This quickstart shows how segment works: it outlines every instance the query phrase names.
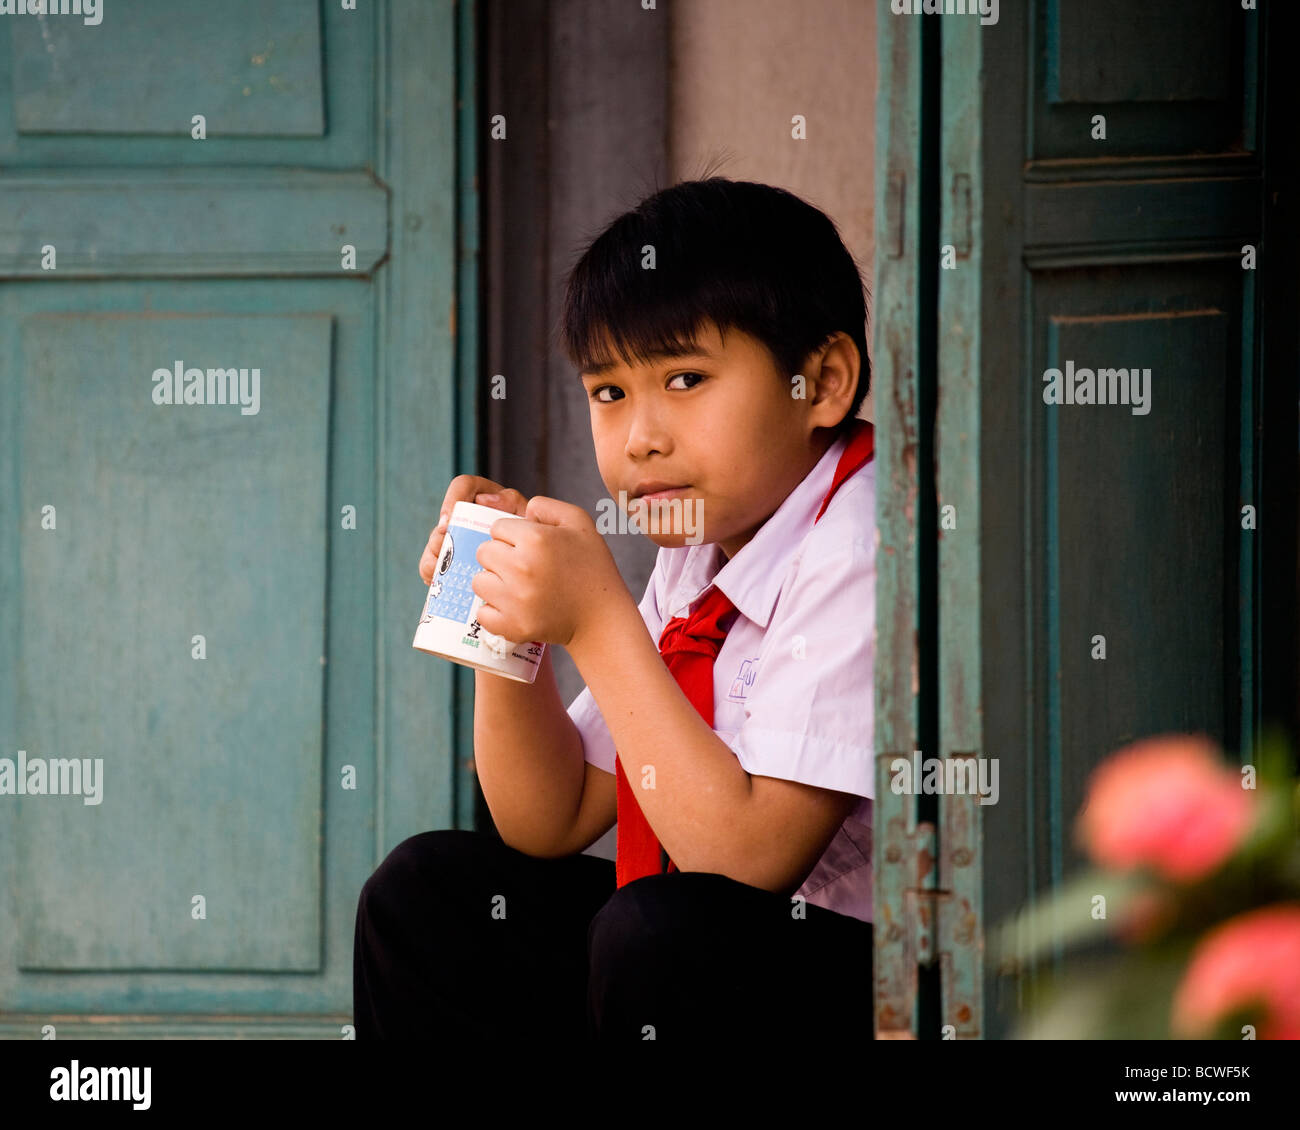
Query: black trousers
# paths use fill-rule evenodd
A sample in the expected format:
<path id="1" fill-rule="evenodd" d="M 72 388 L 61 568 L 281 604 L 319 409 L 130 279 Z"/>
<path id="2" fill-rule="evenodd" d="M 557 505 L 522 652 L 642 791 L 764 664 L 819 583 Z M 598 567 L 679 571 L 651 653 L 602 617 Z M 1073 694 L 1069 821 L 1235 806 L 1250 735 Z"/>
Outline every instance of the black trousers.
<path id="1" fill-rule="evenodd" d="M 441 829 L 412 836 L 397 846 L 363 886 L 357 907 L 354 949 L 354 1022 L 358 1040 L 513 1040 L 618 1043 L 653 1039 L 677 1044 L 790 1042 L 837 1051 L 872 1039 L 872 925 L 807 903 L 797 918 L 793 900 L 716 874 L 689 871 L 647 876 L 616 890 L 614 862 L 581 854 L 555 859 L 533 858 L 484 833 Z"/>

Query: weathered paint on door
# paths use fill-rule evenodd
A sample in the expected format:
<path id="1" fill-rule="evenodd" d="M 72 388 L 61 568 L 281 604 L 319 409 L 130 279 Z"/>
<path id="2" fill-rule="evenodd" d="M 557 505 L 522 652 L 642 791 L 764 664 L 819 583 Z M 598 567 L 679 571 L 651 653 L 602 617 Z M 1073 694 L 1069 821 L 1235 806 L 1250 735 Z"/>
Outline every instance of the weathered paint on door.
<path id="1" fill-rule="evenodd" d="M 994 26 L 971 16 L 901 18 L 879 5 L 880 82 L 876 292 L 881 534 L 877 709 L 877 1029 L 943 1039 L 1006 1035 L 1019 1010 L 1018 986 L 985 964 L 984 933 L 1080 863 L 1069 836 L 1090 770 L 1117 746 L 1157 731 L 1205 730 L 1235 755 L 1248 750 L 1260 724 L 1258 546 L 1240 524 L 1241 504 L 1260 497 L 1258 296 L 1241 248 L 1260 242 L 1262 166 L 1257 126 L 1258 62 L 1266 34 L 1258 14 L 1220 3 L 1128 3 L 1041 0 L 1002 7 Z M 965 796 L 892 795 L 887 762 L 916 748 L 927 757 L 999 759 L 998 803 Z M 1044 372 L 1067 367 L 1150 369 L 1146 403 L 1053 406 L 1043 402 Z M 1141 29 L 1159 29 L 1158 54 Z"/>
<path id="2" fill-rule="evenodd" d="M 49 1022 L 60 1037 L 271 1033 L 339 1038 L 350 1020 L 353 919 L 359 887 L 390 847 L 419 830 L 472 823 L 473 784 L 453 710 L 467 701 L 463 676 L 409 646 L 424 592 L 413 567 L 449 478 L 474 462 L 474 401 L 456 388 L 474 375 L 473 6 L 444 0 L 390 0 L 349 9 L 319 0 L 138 0 L 106 7 L 98 26 L 67 15 L 0 19 L 0 524 L 0 758 L 102 760 L 102 798 L 0 795 L 0 1035 L 35 1039 Z M 205 370 L 189 404 L 164 403 L 156 370 Z M 216 402 L 215 368 L 245 370 L 240 404 Z"/>

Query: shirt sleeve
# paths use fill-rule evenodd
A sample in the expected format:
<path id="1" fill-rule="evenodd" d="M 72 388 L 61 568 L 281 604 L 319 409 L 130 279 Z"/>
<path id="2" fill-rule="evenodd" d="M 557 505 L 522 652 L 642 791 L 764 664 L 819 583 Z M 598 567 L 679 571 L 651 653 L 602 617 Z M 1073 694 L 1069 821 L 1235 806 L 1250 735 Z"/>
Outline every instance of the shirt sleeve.
<path id="1" fill-rule="evenodd" d="M 875 551 L 859 530 L 822 528 L 819 523 L 805 541 L 800 562 L 780 594 L 764 636 L 745 720 L 730 744 L 748 773 L 800 782 L 868 798 L 853 814 L 862 820 L 874 795 L 872 738 L 874 717 Z"/>
<path id="2" fill-rule="evenodd" d="M 568 708 L 568 713 L 577 727 L 582 740 L 584 760 L 613 775 L 615 771 L 616 750 L 612 736 L 589 689 L 585 686 Z M 652 640 L 657 644 L 664 622 L 660 610 L 659 593 L 663 575 L 664 557 L 662 548 L 658 555 L 644 594 L 638 607 Z"/>

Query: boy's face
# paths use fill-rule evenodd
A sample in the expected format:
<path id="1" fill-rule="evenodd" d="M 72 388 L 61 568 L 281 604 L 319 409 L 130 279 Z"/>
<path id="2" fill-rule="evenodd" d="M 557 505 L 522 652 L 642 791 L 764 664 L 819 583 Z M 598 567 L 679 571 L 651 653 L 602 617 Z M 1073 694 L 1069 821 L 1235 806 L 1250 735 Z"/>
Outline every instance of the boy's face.
<path id="1" fill-rule="evenodd" d="M 642 527 L 659 547 L 717 542 L 729 559 L 745 545 L 819 460 L 834 437 L 828 430 L 840 422 L 850 407 L 857 380 L 857 349 L 846 335 L 810 356 L 803 371 L 807 383 L 803 398 L 792 396 L 793 386 L 781 377 L 764 345 L 749 335 L 732 328 L 724 339 L 710 323 L 695 337 L 702 353 L 628 365 L 614 352 L 614 366 L 600 373 L 583 373 L 599 470 L 609 495 L 634 514 L 656 502 L 635 500 L 642 491 L 661 483 L 679 488 L 663 495 L 672 505 L 658 504 L 657 523 L 647 511 Z"/>

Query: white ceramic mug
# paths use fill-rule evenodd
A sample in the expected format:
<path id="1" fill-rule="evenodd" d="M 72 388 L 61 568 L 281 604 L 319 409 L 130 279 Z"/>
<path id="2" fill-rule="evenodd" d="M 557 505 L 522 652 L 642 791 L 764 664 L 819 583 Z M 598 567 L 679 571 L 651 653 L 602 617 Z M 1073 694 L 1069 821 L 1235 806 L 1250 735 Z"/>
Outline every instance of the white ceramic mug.
<path id="1" fill-rule="evenodd" d="M 496 520 L 513 516 L 499 509 L 461 501 L 454 505 L 412 647 L 481 670 L 530 684 L 534 682 L 546 645 L 536 641 L 517 643 L 488 632 L 475 618 L 484 601 L 471 589 L 472 578 L 483 569 L 475 557 L 479 545 L 491 539 L 490 528 Z"/>

